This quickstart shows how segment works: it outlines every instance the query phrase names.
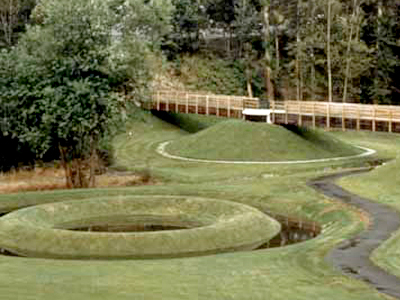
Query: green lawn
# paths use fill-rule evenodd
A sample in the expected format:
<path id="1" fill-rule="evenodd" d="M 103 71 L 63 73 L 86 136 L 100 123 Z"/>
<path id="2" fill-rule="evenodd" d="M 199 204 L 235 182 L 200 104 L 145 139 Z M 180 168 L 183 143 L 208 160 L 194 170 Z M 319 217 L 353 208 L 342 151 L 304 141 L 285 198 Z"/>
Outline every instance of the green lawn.
<path id="1" fill-rule="evenodd" d="M 190 158 L 214 160 L 253 161 L 270 161 L 314 159 L 355 155 L 362 151 L 333 137 L 326 135 L 320 131 L 301 130 L 293 131 L 284 128 L 280 126 L 263 123 L 254 123 L 237 120 L 229 120 L 216 125 L 194 134 L 180 138 L 168 145 L 166 150 L 172 154 Z"/>
<path id="2" fill-rule="evenodd" d="M 189 137 L 189 133 L 173 125 L 168 124 L 147 113 L 136 113 L 131 119 L 127 131 L 131 133 L 118 135 L 114 141 L 116 168 L 150 172 L 157 180 L 156 185 L 135 187 L 88 190 L 60 191 L 0 196 L 0 211 L 40 203 L 70 200 L 108 198 L 113 199 L 125 195 L 184 195 L 240 202 L 275 213 L 286 214 L 319 222 L 323 227 L 322 235 L 303 243 L 281 248 L 248 252 L 240 252 L 188 258 L 141 260 L 52 260 L 28 258 L 0 257 L 0 299 L 38 299 L 42 300 L 59 299 L 106 299 L 110 300 L 123 299 L 168 300 L 191 299 L 237 299 L 307 300 L 312 299 L 359 300 L 389 299 L 364 283 L 344 276 L 326 263 L 323 257 L 334 245 L 360 231 L 365 225 L 359 211 L 348 206 L 328 199 L 306 186 L 306 182 L 312 178 L 346 168 L 369 165 L 369 160 L 379 157 L 395 158 L 400 147 L 400 139 L 393 135 L 349 134 L 335 133 L 328 136 L 379 150 L 376 157 L 305 165 L 222 165 L 176 161 L 161 156 L 154 151 L 161 142 Z M 374 257 L 380 263 L 385 264 L 385 253 L 393 253 L 394 249 L 388 245 Z M 391 168 L 390 164 L 375 172 L 383 172 L 382 177 L 394 180 L 395 166 L 390 174 L 380 170 Z M 374 172 L 368 175 L 377 186 L 385 181 Z M 391 201 L 400 208 L 400 202 L 393 197 L 376 198 L 384 202 Z M 352 183 L 358 178 L 347 179 L 355 190 L 360 185 L 360 190 L 365 192 L 365 185 Z M 194 122 L 215 123 L 197 116 Z M 399 272 L 400 265 L 394 260 L 393 272 Z"/>
<path id="3" fill-rule="evenodd" d="M 373 135 L 366 135 L 361 137 L 364 143 L 373 143 L 378 147 L 384 148 L 386 156 L 394 159 L 389 161 L 384 165 L 367 174 L 361 176 L 344 178 L 340 181 L 341 185 L 347 189 L 353 192 L 386 204 L 392 207 L 396 210 L 400 212 L 400 155 L 400 137 L 395 135 L 383 134 L 377 134 Z M 400 231 L 374 252 L 372 258 L 376 263 L 390 272 L 400 277 Z M 351 136 L 345 138 L 352 138 Z"/>

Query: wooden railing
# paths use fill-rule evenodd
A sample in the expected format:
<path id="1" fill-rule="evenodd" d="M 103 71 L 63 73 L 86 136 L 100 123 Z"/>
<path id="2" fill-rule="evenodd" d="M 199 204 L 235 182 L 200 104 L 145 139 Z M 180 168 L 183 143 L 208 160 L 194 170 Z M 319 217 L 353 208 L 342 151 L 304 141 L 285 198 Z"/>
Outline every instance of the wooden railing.
<path id="1" fill-rule="evenodd" d="M 317 119 L 324 118 L 325 126 L 330 129 L 332 119 L 341 120 L 341 127 L 346 130 L 346 121 L 355 121 L 355 129 L 360 130 L 361 123 L 365 121 L 369 122 L 372 131 L 377 131 L 377 123 L 386 123 L 387 131 L 392 132 L 394 122 L 395 123 L 400 123 L 400 106 L 380 105 L 357 104 L 345 103 L 338 103 L 303 101 L 270 101 L 270 107 L 272 111 L 277 110 L 286 111 L 283 115 L 283 123 L 290 123 L 290 119 L 297 118 L 297 122 L 299 125 L 303 125 L 303 116 L 311 118 L 312 125 L 316 127 Z"/>
<path id="2" fill-rule="evenodd" d="M 326 129 L 335 128 L 362 130 L 400 132 L 400 106 L 382 105 L 374 105 L 330 102 L 298 101 L 270 101 L 271 118 L 273 123 L 288 124 L 290 123 L 302 126 L 310 126 L 314 127 L 321 126 L 328 128 Z M 153 93 L 151 101 L 146 103 L 148 109 L 185 113 L 190 113 L 221 116 L 231 118 L 242 118 L 244 109 L 249 108 L 260 109 L 260 100 L 257 98 L 253 98 L 242 96 L 231 96 L 223 95 L 203 94 L 184 91 L 161 90 Z"/>
<path id="3" fill-rule="evenodd" d="M 153 94 L 152 98 L 151 109 L 176 112 L 191 113 L 222 116 L 231 117 L 241 117 L 243 109 L 248 108 L 260 108 L 260 102 L 258 98 L 253 98 L 241 96 L 214 95 L 212 94 L 199 94 L 183 91 L 158 91 Z"/>

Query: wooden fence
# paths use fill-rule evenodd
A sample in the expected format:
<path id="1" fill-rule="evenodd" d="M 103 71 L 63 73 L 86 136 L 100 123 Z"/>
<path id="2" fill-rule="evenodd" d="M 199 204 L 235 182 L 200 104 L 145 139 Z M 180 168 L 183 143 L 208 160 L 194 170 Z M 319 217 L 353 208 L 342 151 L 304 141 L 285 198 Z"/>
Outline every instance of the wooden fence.
<path id="1" fill-rule="evenodd" d="M 238 96 L 212 95 L 213 94 L 199 94 L 183 91 L 158 91 L 153 94 L 152 98 L 151 109 L 184 113 L 192 113 L 209 115 L 224 116 L 230 118 L 241 118 L 243 109 L 248 108 L 259 108 L 260 106 L 258 98 L 254 98 Z"/>
<path id="2" fill-rule="evenodd" d="M 271 118 L 273 123 L 282 124 L 294 124 L 302 126 L 333 128 L 377 131 L 400 132 L 400 106 L 382 105 L 374 105 L 330 102 L 296 101 L 270 101 Z M 243 118 L 243 109 L 250 108 L 257 109 L 261 107 L 259 98 L 253 98 L 241 96 L 229 96 L 223 95 L 201 94 L 184 91 L 161 90 L 154 93 L 150 103 L 147 103 L 147 108 L 157 110 L 184 113 L 190 113 L 210 115 L 232 118 Z"/>
<path id="3" fill-rule="evenodd" d="M 320 126 L 326 127 L 327 129 L 334 128 L 362 130 L 400 132 L 400 106 L 339 103 L 303 101 L 270 101 L 270 108 L 272 111 L 272 119 L 274 123 L 295 124 L 315 127 Z M 285 111 L 285 113 L 274 113 L 275 110 Z"/>

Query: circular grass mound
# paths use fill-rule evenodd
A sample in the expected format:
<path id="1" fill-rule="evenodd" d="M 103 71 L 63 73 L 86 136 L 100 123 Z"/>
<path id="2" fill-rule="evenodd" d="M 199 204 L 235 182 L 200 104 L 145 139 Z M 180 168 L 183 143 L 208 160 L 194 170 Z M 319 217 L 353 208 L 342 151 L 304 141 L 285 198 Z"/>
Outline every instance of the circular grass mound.
<path id="1" fill-rule="evenodd" d="M 255 123 L 236 120 L 229 120 L 231 121 L 222 122 L 198 133 L 189 135 L 174 141 L 166 146 L 166 152 L 172 155 L 177 156 L 196 159 L 230 161 L 287 161 L 319 159 L 357 155 L 363 152 L 362 150 L 345 143 L 327 134 L 321 130 L 313 130 L 296 127 L 291 127 L 285 128 L 280 126 L 263 123 Z"/>
<path id="2" fill-rule="evenodd" d="M 11 213 L 0 219 L 0 247 L 18 255 L 30 257 L 79 259 L 140 258 L 178 257 L 201 255 L 240 250 L 251 250 L 265 243 L 278 233 L 280 229 L 279 223 L 258 210 L 245 205 L 227 201 L 187 197 L 140 196 L 114 199 L 78 200 L 40 205 L 19 210 Z M 91 232 L 73 231 L 68 229 L 105 225 L 144 224 L 171 227 L 184 227 L 188 229 L 147 232 Z"/>

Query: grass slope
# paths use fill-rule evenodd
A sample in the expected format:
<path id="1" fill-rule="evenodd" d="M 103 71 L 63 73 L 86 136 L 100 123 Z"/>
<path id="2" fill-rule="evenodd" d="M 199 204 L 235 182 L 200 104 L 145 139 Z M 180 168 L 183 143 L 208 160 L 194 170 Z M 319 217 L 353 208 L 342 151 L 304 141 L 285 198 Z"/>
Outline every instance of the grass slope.
<path id="1" fill-rule="evenodd" d="M 147 195 L 140 197 L 121 197 L 117 200 L 110 198 L 63 202 L 35 206 L 15 211 L 0 219 L 0 246 L 20 256 L 50 258 L 81 259 L 166 258 L 206 255 L 234 251 L 254 249 L 265 243 L 280 232 L 280 224 L 260 211 L 249 206 L 233 202 L 193 197 L 151 197 Z M 137 232 L 122 233 L 108 232 L 93 234 L 65 229 L 85 227 L 92 225 L 138 225 L 143 224 L 186 226 L 191 230 L 173 230 L 157 231 L 149 233 Z"/>
<path id="2" fill-rule="evenodd" d="M 180 128 L 189 133 L 196 133 L 226 120 L 227 119 L 220 118 L 213 116 L 209 116 L 190 114 L 184 114 L 171 112 L 159 111 L 152 111 L 152 114 L 158 118 L 164 121 Z"/>
<path id="3" fill-rule="evenodd" d="M 213 299 L 220 300 L 307 300 L 311 299 L 332 300 L 382 300 L 389 299 L 364 283 L 344 276 L 327 264 L 323 257 L 336 244 L 360 231 L 366 224 L 362 214 L 358 210 L 325 198 L 306 186 L 307 180 L 341 168 L 362 166 L 369 162 L 366 158 L 341 162 L 321 163 L 309 165 L 281 166 L 257 165 L 253 166 L 192 163 L 171 160 L 157 154 L 155 150 L 159 143 L 188 136 L 187 132 L 160 120 L 147 113 L 139 112 L 132 117 L 127 129 L 132 134 L 122 134 L 116 137 L 114 143 L 116 151 L 115 158 L 118 166 L 133 170 L 148 170 L 159 179 L 158 185 L 116 188 L 76 190 L 0 195 L 0 211 L 30 205 L 71 200 L 108 198 L 117 201 L 121 197 L 132 195 L 143 196 L 173 195 L 203 197 L 243 203 L 273 213 L 286 214 L 319 222 L 323 227 L 322 234 L 315 239 L 288 247 L 249 252 L 241 252 L 180 259 L 103 261 L 30 259 L 0 256 L 0 299 L 81 300 L 93 299 L 112 300 L 132 299 L 161 300 Z M 382 145 L 377 149 L 386 157 L 393 157 L 393 151 L 372 137 L 363 144 L 363 135 L 351 135 L 348 140 L 367 146 Z M 394 148 L 400 149 L 399 143 Z"/>
<path id="4" fill-rule="evenodd" d="M 235 120 L 231 120 L 220 123 L 194 134 L 180 138 L 168 145 L 167 151 L 172 154 L 192 158 L 215 160 L 252 161 L 272 161 L 313 159 L 346 156 L 360 154 L 360 150 L 320 131 L 301 129 L 295 127 L 287 129 L 283 127 L 279 126 L 262 123 L 252 123 Z"/>
<path id="5" fill-rule="evenodd" d="M 365 174 L 361 176 L 344 178 L 340 182 L 342 186 L 351 191 L 392 207 L 400 213 L 400 176 L 399 172 L 400 168 L 400 135 L 378 133 L 373 135 L 365 135 L 363 138 L 364 143 L 366 142 L 373 143 L 382 148 L 385 148 L 387 156 L 394 158 L 393 160 L 369 173 Z M 390 272 L 400 277 L 400 230 L 395 235 L 374 252 L 372 258 L 376 263 Z"/>

